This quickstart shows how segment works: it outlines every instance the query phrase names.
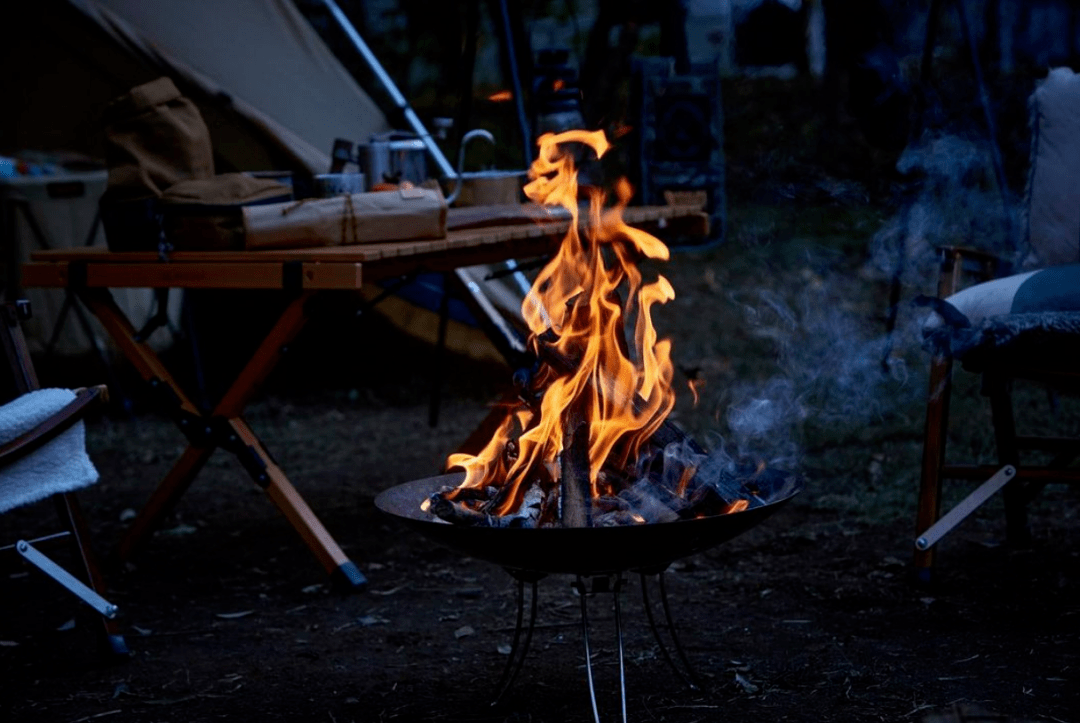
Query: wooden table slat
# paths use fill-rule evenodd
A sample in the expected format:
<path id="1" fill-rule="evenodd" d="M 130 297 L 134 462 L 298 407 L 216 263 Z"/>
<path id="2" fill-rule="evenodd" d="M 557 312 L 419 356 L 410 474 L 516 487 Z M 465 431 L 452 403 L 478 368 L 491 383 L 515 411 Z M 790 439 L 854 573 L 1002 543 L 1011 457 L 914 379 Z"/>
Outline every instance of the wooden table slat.
<path id="1" fill-rule="evenodd" d="M 254 251 L 175 251 L 163 262 L 155 251 L 113 253 L 101 247 L 37 251 L 31 254 L 31 262 L 21 267 L 24 287 L 61 287 L 69 285 L 69 263 L 86 263 L 86 283 L 92 287 L 281 288 L 285 262 L 303 263 L 303 288 L 320 289 L 358 288 L 363 265 L 365 278 L 376 279 L 402 273 L 405 266 L 436 270 L 550 253 L 569 229 L 570 221 L 558 220 L 450 231 L 444 239 L 427 239 L 342 246 Z M 708 218 L 699 208 L 686 206 L 625 208 L 624 221 L 629 224 L 663 225 L 669 221 L 694 234 L 708 229 Z"/>

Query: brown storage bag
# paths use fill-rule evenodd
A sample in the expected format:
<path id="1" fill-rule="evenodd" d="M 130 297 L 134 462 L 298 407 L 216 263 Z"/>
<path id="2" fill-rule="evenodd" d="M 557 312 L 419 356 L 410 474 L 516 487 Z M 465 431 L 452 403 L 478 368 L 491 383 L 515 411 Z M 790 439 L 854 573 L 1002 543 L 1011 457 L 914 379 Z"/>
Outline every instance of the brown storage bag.
<path id="1" fill-rule="evenodd" d="M 213 153 L 209 131 L 195 104 L 181 94 L 171 79 L 163 77 L 154 81 L 138 86 L 110 103 L 105 112 L 106 159 L 109 171 L 106 199 L 114 201 L 160 197 L 165 190 L 177 182 L 189 179 L 208 178 L 214 176 Z"/>
<path id="2" fill-rule="evenodd" d="M 242 249 L 245 245 L 242 206 L 284 202 L 291 199 L 292 187 L 273 180 L 256 178 L 240 173 L 230 173 L 207 178 L 181 181 L 168 188 L 160 199 L 165 237 L 174 248 L 180 250 L 209 250 Z"/>

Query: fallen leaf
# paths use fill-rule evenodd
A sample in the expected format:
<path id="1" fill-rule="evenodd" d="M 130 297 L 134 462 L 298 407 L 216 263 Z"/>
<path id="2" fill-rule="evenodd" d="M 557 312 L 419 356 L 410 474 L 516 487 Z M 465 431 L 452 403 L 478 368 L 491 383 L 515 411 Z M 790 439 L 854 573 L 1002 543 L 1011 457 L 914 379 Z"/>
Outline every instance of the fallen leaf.
<path id="1" fill-rule="evenodd" d="M 389 620 L 380 616 L 370 615 L 366 615 L 357 619 L 358 624 L 365 627 L 382 624 L 388 624 Z"/>
<path id="2" fill-rule="evenodd" d="M 736 673 L 735 678 L 736 683 L 747 693 L 752 694 L 759 692 L 760 688 L 751 682 L 740 673 Z"/>
<path id="3" fill-rule="evenodd" d="M 150 635 L 153 631 L 150 629 L 143 628 L 135 625 L 131 625 L 131 629 L 141 635 Z"/>
<path id="4" fill-rule="evenodd" d="M 465 637 L 475 634 L 475 630 L 470 626 L 466 625 L 461 627 L 460 627 L 454 631 L 455 638 L 459 640 Z"/>
<path id="5" fill-rule="evenodd" d="M 512 645 L 505 643 L 497 645 L 497 652 L 502 655 L 510 655 L 512 651 Z"/>
<path id="6" fill-rule="evenodd" d="M 381 596 L 389 596 L 394 594 L 398 592 L 406 587 L 405 585 L 401 585 L 387 590 L 369 590 L 369 594 Z"/>
<path id="7" fill-rule="evenodd" d="M 229 620 L 242 618 L 250 615 L 254 613 L 254 609 L 230 613 L 219 613 L 215 615 L 216 618 Z"/>
<path id="8" fill-rule="evenodd" d="M 74 618 L 67 621 L 58 627 L 56 631 L 66 631 L 74 629 L 76 626 L 76 622 Z"/>
<path id="9" fill-rule="evenodd" d="M 180 524 L 175 527 L 165 530 L 160 531 L 158 534 L 172 536 L 187 536 L 195 533 L 199 530 L 192 525 Z"/>

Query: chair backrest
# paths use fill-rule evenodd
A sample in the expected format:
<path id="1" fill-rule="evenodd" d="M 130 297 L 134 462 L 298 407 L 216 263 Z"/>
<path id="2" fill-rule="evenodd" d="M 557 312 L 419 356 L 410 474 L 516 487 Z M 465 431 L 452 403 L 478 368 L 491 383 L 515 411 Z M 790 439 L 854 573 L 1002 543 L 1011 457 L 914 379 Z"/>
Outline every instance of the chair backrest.
<path id="1" fill-rule="evenodd" d="M 1032 144 L 1027 189 L 1025 236 L 1027 255 L 1022 265 L 1029 268 L 1080 262 L 1080 75 L 1067 68 L 1054 68 L 1040 83 L 1029 99 Z"/>
<path id="2" fill-rule="evenodd" d="M 21 326 L 21 322 L 29 318 L 31 314 L 30 303 L 24 300 L 0 304 L 0 346 L 3 350 L 7 368 L 6 373 L 0 373 L 0 403 L 8 401 L 28 392 L 40 388 Z"/>

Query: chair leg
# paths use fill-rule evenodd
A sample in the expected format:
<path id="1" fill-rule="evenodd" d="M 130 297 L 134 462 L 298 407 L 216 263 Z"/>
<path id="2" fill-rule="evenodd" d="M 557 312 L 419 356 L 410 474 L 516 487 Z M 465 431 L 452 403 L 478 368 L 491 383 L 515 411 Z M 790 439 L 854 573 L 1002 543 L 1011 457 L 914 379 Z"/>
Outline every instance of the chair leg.
<path id="1" fill-rule="evenodd" d="M 58 513 L 63 524 L 70 532 L 74 550 L 81 561 L 88 585 L 103 597 L 106 593 L 104 581 L 97 558 L 89 542 L 88 528 L 77 499 L 71 492 L 54 495 L 54 499 Z M 127 657 L 130 653 L 117 620 L 102 617 L 102 641 L 109 656 L 118 658 Z"/>
<path id="2" fill-rule="evenodd" d="M 1012 380 L 998 375 L 984 374 L 983 381 L 983 392 L 989 399 L 999 462 L 1003 465 L 1009 464 L 1019 469 L 1019 447 L 1017 442 L 1011 394 Z M 1030 546 L 1031 538 L 1026 509 L 1028 495 L 1024 485 L 1018 477 L 1004 487 L 1003 492 L 1006 520 L 1006 528 L 1007 540 L 1011 546 L 1021 548 Z"/>
<path id="3" fill-rule="evenodd" d="M 924 433 L 923 454 L 916 520 L 916 537 L 937 521 L 940 515 L 941 490 L 947 433 L 952 376 L 952 358 L 942 355 L 934 355 L 931 364 Z M 916 550 L 914 557 L 914 568 L 917 581 L 927 583 L 932 580 L 935 551 L 931 548 L 926 550 Z"/>

